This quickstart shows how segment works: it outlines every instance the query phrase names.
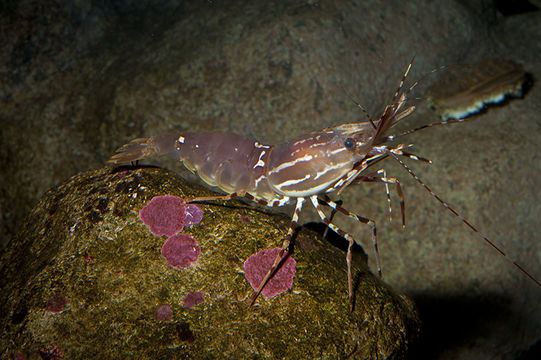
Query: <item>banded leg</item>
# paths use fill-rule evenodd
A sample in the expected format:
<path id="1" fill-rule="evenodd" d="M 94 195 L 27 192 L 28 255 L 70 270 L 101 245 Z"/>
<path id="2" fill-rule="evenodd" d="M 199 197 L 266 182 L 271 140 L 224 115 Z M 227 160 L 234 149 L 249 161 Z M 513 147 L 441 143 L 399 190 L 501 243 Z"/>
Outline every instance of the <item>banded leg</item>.
<path id="1" fill-rule="evenodd" d="M 188 203 L 204 201 L 230 200 L 237 197 L 244 197 L 250 200 L 257 202 L 261 205 L 271 207 L 278 207 L 286 205 L 290 201 L 290 197 L 285 196 L 279 199 L 274 200 L 270 201 L 266 201 L 261 199 L 257 199 L 252 195 L 243 190 L 229 194 L 214 196 L 205 197 L 185 198 L 185 202 Z"/>
<path id="2" fill-rule="evenodd" d="M 372 239 L 375 255 L 376 264 L 378 275 L 381 279 L 382 275 L 379 253 L 377 242 L 377 234 L 376 223 L 372 220 L 353 213 L 346 209 L 342 207 L 333 201 L 328 196 L 324 194 L 324 199 L 317 199 L 322 203 L 338 211 L 347 216 L 352 218 L 360 223 L 368 225 L 372 228 Z M 343 231 L 339 230 L 338 233 L 342 236 Z"/>
<path id="3" fill-rule="evenodd" d="M 350 306 L 350 310 L 353 310 L 353 280 L 351 271 L 352 253 L 352 248 L 355 242 L 354 238 L 348 233 L 343 231 L 331 222 L 330 221 L 322 210 L 320 205 L 320 201 L 324 204 L 329 206 L 334 209 L 347 215 L 355 218 L 359 221 L 367 224 L 372 227 L 372 236 L 376 251 L 376 261 L 379 275 L 381 278 L 381 270 L 379 260 L 379 256 L 377 248 L 376 235 L 376 228 L 375 223 L 371 220 L 351 213 L 337 204 L 325 195 L 325 201 L 318 198 L 317 195 L 312 195 L 310 199 L 322 221 L 330 228 L 348 241 L 348 248 L 346 256 L 348 275 L 348 289 Z"/>
<path id="4" fill-rule="evenodd" d="M 384 183 L 387 197 L 389 213 L 389 221 L 392 222 L 392 210 L 390 193 L 389 189 L 388 184 L 396 184 L 398 194 L 400 201 L 402 222 L 402 226 L 405 227 L 405 206 L 404 197 L 399 180 L 393 177 L 387 178 L 385 169 L 381 169 L 377 171 L 363 176 L 359 176 L 351 183 L 362 182 L 375 182 Z M 337 210 L 333 208 L 331 214 L 328 218 L 331 223 Z M 327 237 L 326 236 L 330 227 L 327 227 L 323 233 L 323 237 Z M 342 206 L 342 202 L 343 201 L 339 200 L 335 202 L 338 206 Z M 375 176 L 383 173 L 383 177 Z"/>
<path id="5" fill-rule="evenodd" d="M 259 203 L 260 205 L 270 207 L 280 207 L 285 205 L 289 202 L 291 198 L 287 196 L 283 196 L 282 198 L 268 201 L 261 199 L 256 199 L 253 195 L 246 193 L 244 195 L 247 199 L 252 200 Z"/>
<path id="6" fill-rule="evenodd" d="M 251 305 L 253 305 L 266 284 L 271 278 L 279 268 L 279 266 L 284 258 L 285 260 L 284 252 L 287 251 L 290 245 L 292 236 L 297 226 L 298 219 L 305 199 L 301 197 L 298 197 L 296 203 L 296 205 L 286 237 L 283 242 L 281 250 L 278 255 L 277 255 L 273 264 L 261 282 L 259 286 L 251 300 Z"/>
<path id="7" fill-rule="evenodd" d="M 338 210 L 332 209 L 331 213 L 329 217 L 329 220 L 331 223 L 333 219 L 337 211 Z M 327 225 L 323 234 L 323 238 L 326 238 L 329 229 L 330 229 Z M 336 200 L 336 205 L 337 203 L 340 207 L 342 205 L 343 201 L 341 200 Z"/>
<path id="8" fill-rule="evenodd" d="M 405 227 L 405 204 L 403 191 L 402 191 L 399 179 L 392 177 L 387 177 L 385 169 L 381 169 L 376 172 L 365 176 L 360 176 L 356 178 L 354 182 L 373 182 L 384 183 L 386 188 L 386 192 L 389 209 L 390 222 L 392 217 L 391 213 L 392 213 L 390 193 L 389 191 L 388 184 L 395 184 L 396 186 L 400 202 L 402 222 L 402 226 Z M 379 176 L 373 176 L 376 174 L 383 174 L 383 177 Z"/>
<path id="9" fill-rule="evenodd" d="M 324 194 L 323 199 L 317 199 L 324 204 L 359 222 L 366 225 L 370 226 L 372 229 L 372 243 L 374 247 L 374 252 L 376 259 L 376 266 L 378 270 L 378 275 L 381 279 L 381 264 L 379 258 L 379 254 L 377 236 L 376 222 L 375 221 L 353 213 L 334 202 L 329 196 Z M 341 236 L 344 236 L 339 232 L 337 233 Z M 325 222 L 325 220 L 322 221 Z"/>
<path id="10" fill-rule="evenodd" d="M 238 191 L 233 193 L 224 195 L 212 196 L 207 197 L 203 197 L 185 198 L 185 202 L 188 203 L 203 201 L 211 201 L 224 200 L 228 200 L 232 199 L 236 197 L 249 197 L 246 195 L 248 195 L 253 198 L 252 196 L 248 194 L 244 191 Z"/>
<path id="11" fill-rule="evenodd" d="M 407 157 L 413 160 L 418 161 L 424 162 L 432 165 L 432 161 L 430 160 L 416 155 L 402 150 L 402 148 L 398 147 L 400 148 L 389 149 L 389 152 L 396 155 L 401 156 Z M 409 145 L 408 147 L 412 146 L 413 145 Z"/>

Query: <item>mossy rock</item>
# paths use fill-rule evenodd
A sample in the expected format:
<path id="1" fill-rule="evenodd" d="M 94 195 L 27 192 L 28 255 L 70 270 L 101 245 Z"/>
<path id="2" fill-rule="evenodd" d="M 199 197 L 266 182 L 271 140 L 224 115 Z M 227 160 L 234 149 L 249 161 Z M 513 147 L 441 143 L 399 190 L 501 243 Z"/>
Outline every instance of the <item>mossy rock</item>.
<path id="1" fill-rule="evenodd" d="M 77 175 L 46 193 L 27 219 L 25 226 L 6 248 L 0 259 L 0 317 L 3 329 L 0 345 L 2 358 L 12 358 L 18 353 L 29 359 L 62 357 L 66 359 L 145 359 L 257 359 L 334 359 L 343 358 L 370 359 L 403 358 L 419 329 L 419 322 L 413 303 L 404 296 L 397 294 L 373 276 L 359 256 L 354 257 L 354 272 L 356 280 L 355 311 L 348 311 L 345 253 L 309 230 L 302 229 L 297 237 L 293 254 L 297 267 L 292 289 L 272 298 L 259 297 L 255 305 L 249 306 L 253 290 L 244 276 L 243 263 L 249 256 L 264 249 L 280 246 L 289 224 L 287 216 L 274 215 L 237 201 L 199 204 L 205 213 L 201 224 L 182 230 L 197 240 L 201 250 L 200 258 L 188 268 L 175 269 L 169 266 L 159 252 L 166 238 L 154 236 L 138 217 L 139 210 L 155 196 L 168 194 L 180 197 L 207 196 L 212 192 L 188 183 L 175 174 L 159 168 L 128 167 L 114 169 L 109 167 Z M 193 290 L 204 293 L 204 302 L 189 308 L 183 306 L 183 298 Z M 169 320 L 158 320 L 155 314 L 157 307 L 168 304 L 174 313 Z"/>

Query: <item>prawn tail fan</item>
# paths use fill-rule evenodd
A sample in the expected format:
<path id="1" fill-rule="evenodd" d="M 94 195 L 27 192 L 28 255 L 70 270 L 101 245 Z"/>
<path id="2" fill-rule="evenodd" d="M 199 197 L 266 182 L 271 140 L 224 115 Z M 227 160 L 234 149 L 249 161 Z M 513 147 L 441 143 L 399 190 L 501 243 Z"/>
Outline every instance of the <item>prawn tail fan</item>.
<path id="1" fill-rule="evenodd" d="M 167 134 L 163 134 L 145 138 L 138 138 L 133 140 L 117 149 L 116 153 L 106 162 L 112 164 L 121 164 L 149 158 L 170 154 L 176 150 L 176 143 L 178 139 L 178 136 Z"/>

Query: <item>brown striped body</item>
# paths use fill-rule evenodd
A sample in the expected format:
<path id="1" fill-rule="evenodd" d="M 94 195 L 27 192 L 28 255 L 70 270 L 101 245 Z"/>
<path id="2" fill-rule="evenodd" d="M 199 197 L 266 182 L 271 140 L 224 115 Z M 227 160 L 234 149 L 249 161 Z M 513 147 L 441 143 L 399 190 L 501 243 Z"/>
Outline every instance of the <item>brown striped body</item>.
<path id="1" fill-rule="evenodd" d="M 333 185 L 351 170 L 357 162 L 361 161 L 368 153 L 368 147 L 364 146 L 370 136 L 366 131 L 370 123 L 359 123 L 355 124 L 349 124 L 327 129 L 300 137 L 294 140 L 273 147 L 272 151 L 268 159 L 266 177 L 273 190 L 278 194 L 291 197 L 303 197 L 325 192 L 333 189 Z M 361 128 L 363 132 L 363 139 L 354 133 Z M 348 140 L 357 145 L 349 147 L 345 145 Z"/>
<path id="2" fill-rule="evenodd" d="M 236 134 L 224 132 L 208 132 L 179 135 L 165 134 L 143 139 L 136 139 L 119 149 L 119 153 L 111 158 L 110 162 L 119 163 L 128 162 L 161 155 L 169 155 L 179 160 L 191 171 L 197 174 L 205 183 L 219 188 L 227 193 L 244 191 L 259 199 L 267 201 L 279 200 L 288 197 L 310 196 L 316 194 L 326 192 L 366 156 L 370 148 L 367 144 L 375 132 L 369 122 L 340 125 L 303 136 L 285 143 L 273 146 L 261 144 L 255 140 L 249 139 Z"/>

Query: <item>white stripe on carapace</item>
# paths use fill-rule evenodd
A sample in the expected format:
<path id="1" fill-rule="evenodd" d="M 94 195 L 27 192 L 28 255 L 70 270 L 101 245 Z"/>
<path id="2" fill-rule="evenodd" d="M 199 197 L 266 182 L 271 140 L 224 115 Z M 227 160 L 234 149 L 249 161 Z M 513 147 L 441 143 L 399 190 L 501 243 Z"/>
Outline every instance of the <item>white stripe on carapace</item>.
<path id="1" fill-rule="evenodd" d="M 254 144 L 255 147 L 258 148 L 263 148 L 267 149 L 271 147 L 272 146 L 266 145 L 260 144 L 260 143 L 256 141 Z"/>
<path id="2" fill-rule="evenodd" d="M 255 186 L 256 188 L 261 180 L 262 180 L 266 177 L 264 173 L 263 175 L 262 175 L 255 180 Z"/>
<path id="3" fill-rule="evenodd" d="M 278 166 L 267 173 L 269 174 L 269 175 L 290 167 L 293 166 L 299 162 L 304 162 L 309 161 L 313 159 L 313 155 L 306 155 L 302 157 L 289 162 L 283 163 Z"/>
<path id="4" fill-rule="evenodd" d="M 281 184 L 274 186 L 277 191 L 278 189 L 278 192 L 291 197 L 304 197 L 314 195 L 319 193 L 330 187 L 330 189 L 334 189 L 335 188 L 329 186 L 334 182 L 330 181 L 332 182 L 327 182 L 315 187 L 305 190 L 301 191 L 297 191 L 293 190 L 292 191 L 280 189 L 277 187 L 281 185 Z"/>
<path id="5" fill-rule="evenodd" d="M 265 162 L 262 159 L 262 158 L 265 154 L 267 152 L 263 151 L 262 151 L 259 157 L 258 162 L 253 166 L 254 170 L 256 167 L 263 167 L 265 166 Z"/>
<path id="6" fill-rule="evenodd" d="M 342 167 L 349 162 L 344 162 L 330 167 L 327 167 L 324 171 L 320 172 L 319 171 L 313 179 L 314 181 L 324 175 L 330 171 L 332 171 L 338 169 Z"/>
<path id="7" fill-rule="evenodd" d="M 334 150 L 329 153 L 329 155 L 335 155 L 343 151 L 344 151 L 348 150 L 344 147 L 340 147 L 340 148 Z M 309 146 L 310 149 L 321 146 L 327 146 L 328 144 L 327 142 L 323 142 L 321 143 L 317 143 Z M 292 152 L 293 157 L 296 153 L 306 150 L 304 148 L 300 148 Z M 317 156 L 318 155 L 314 156 L 317 157 Z"/>
<path id="8" fill-rule="evenodd" d="M 348 149 L 344 147 L 340 147 L 342 148 L 339 148 L 330 152 L 331 155 L 335 155 L 343 151 L 345 151 Z"/>
<path id="9" fill-rule="evenodd" d="M 275 186 L 280 189 L 283 187 L 293 185 L 295 185 L 305 180 L 310 178 L 310 175 L 308 174 L 302 178 L 298 179 L 294 179 L 285 181 L 279 184 L 276 184 Z"/>
<path id="10" fill-rule="evenodd" d="M 329 144 L 329 141 L 324 141 L 322 142 L 315 142 L 310 145 L 309 148 L 312 148 L 321 146 L 325 146 Z M 302 144 L 308 141 L 311 141 L 315 139 L 303 139 L 293 143 L 294 146 Z M 321 135 L 319 135 L 314 138 L 318 141 L 320 139 Z M 298 151 L 302 150 L 302 148 L 301 148 L 299 149 L 295 150 Z"/>

